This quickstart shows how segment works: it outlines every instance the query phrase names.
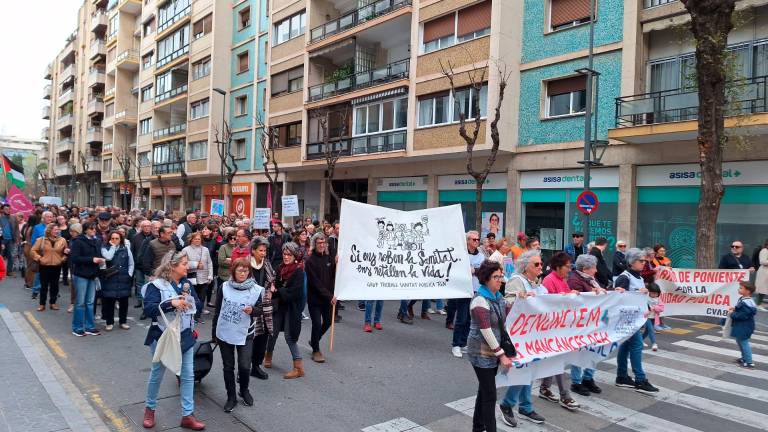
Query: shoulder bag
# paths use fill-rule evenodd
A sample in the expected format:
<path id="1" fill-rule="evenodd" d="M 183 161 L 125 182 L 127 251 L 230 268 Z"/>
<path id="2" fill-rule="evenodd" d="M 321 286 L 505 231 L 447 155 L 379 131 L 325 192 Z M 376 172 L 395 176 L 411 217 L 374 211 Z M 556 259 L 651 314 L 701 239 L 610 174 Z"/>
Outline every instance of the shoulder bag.
<path id="1" fill-rule="evenodd" d="M 507 357 L 512 358 L 517 356 L 516 349 L 509 335 L 504 327 L 504 320 L 498 308 L 495 307 L 489 302 L 490 307 L 493 308 L 498 320 L 497 319 L 497 323 L 500 333 L 500 340 L 499 342 L 502 349 Z"/>

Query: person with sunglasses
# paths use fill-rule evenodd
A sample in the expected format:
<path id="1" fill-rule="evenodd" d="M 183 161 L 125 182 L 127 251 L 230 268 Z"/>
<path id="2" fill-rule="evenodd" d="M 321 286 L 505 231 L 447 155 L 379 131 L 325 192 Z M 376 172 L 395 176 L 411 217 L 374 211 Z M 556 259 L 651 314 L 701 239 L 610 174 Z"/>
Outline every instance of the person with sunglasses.
<path id="1" fill-rule="evenodd" d="M 617 369 L 616 386 L 634 388 L 637 392 L 649 394 L 657 393 L 659 390 L 650 384 L 646 377 L 642 364 L 643 337 L 641 328 L 619 346 L 617 357 Z M 628 269 L 615 280 L 614 290 L 618 292 L 635 292 L 648 293 L 645 283 L 641 274 L 648 260 L 647 254 L 643 250 L 632 248 L 626 252 Z M 631 363 L 635 379 L 629 376 L 627 367 L 628 359 Z"/>
<path id="2" fill-rule="evenodd" d="M 625 271 L 626 271 L 627 267 L 626 259 L 627 243 L 623 240 L 618 240 L 616 243 L 616 251 L 614 252 L 612 266 L 613 276 L 613 280 Z"/>
<path id="3" fill-rule="evenodd" d="M 461 358 L 466 350 L 467 340 L 470 328 L 470 298 L 460 298 L 458 299 L 452 299 L 455 315 L 452 348 L 452 353 L 454 357 Z M 479 248 L 480 244 L 480 236 L 479 232 L 473 230 L 466 233 L 467 248 L 472 275 L 473 294 L 477 292 L 480 286 L 480 283 L 475 273 L 485 260 L 485 256 L 481 252 Z M 405 318 L 399 315 L 398 317 L 403 323 Z"/>
<path id="4" fill-rule="evenodd" d="M 743 242 L 736 240 L 730 243 L 730 252 L 722 256 L 718 269 L 746 269 L 750 271 L 750 273 L 756 271 L 750 258 L 743 253 L 744 249 Z"/>

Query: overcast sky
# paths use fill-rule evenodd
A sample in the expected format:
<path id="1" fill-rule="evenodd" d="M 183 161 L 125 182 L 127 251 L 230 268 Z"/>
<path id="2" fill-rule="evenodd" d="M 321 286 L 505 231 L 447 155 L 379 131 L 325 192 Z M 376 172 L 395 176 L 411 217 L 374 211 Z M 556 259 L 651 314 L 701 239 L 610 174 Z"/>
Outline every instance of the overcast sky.
<path id="1" fill-rule="evenodd" d="M 42 107 L 49 102 L 43 99 L 43 88 L 48 81 L 44 79 L 45 67 L 64 46 L 66 37 L 76 29 L 78 9 L 83 0 L 39 0 L 34 2 L 20 1 L 4 1 L 0 9 L 0 38 L 5 66 L 0 69 L 0 135 L 14 135 L 26 138 L 40 139 L 43 127 L 48 125 L 48 120 L 42 120 Z"/>

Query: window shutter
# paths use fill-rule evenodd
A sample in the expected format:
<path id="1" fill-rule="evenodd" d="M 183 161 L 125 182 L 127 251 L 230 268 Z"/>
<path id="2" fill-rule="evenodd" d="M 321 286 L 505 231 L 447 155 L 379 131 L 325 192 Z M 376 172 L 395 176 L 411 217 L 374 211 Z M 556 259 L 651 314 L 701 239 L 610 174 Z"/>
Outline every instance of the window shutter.
<path id="1" fill-rule="evenodd" d="M 550 27 L 556 27 L 568 23 L 590 17 L 590 0 L 551 0 L 551 18 Z"/>
<path id="2" fill-rule="evenodd" d="M 303 77 L 304 70 L 303 66 L 301 66 L 290 70 L 286 72 L 288 80 L 292 80 L 298 78 Z"/>
<path id="3" fill-rule="evenodd" d="M 483 2 L 458 11 L 457 36 L 463 36 L 470 33 L 488 28 L 491 26 L 491 8 L 492 4 L 490 0 L 487 0 Z"/>
<path id="4" fill-rule="evenodd" d="M 288 126 L 280 126 L 276 129 L 278 129 L 278 147 L 282 148 L 286 146 L 287 142 L 287 132 Z"/>
<path id="5" fill-rule="evenodd" d="M 249 69 L 249 57 L 248 52 L 244 52 L 246 53 L 241 54 L 238 56 L 239 66 L 239 71 L 241 72 L 245 71 Z"/>
<path id="6" fill-rule="evenodd" d="M 586 76 L 575 76 L 567 78 L 550 81 L 548 83 L 548 88 L 547 95 L 551 96 L 585 90 L 586 86 Z"/>
<path id="7" fill-rule="evenodd" d="M 284 72 L 282 73 L 276 74 L 271 77 L 271 81 L 270 83 L 272 95 L 279 94 L 288 91 L 288 83 L 289 79 L 288 77 L 288 73 Z"/>
<path id="8" fill-rule="evenodd" d="M 426 43 L 447 36 L 454 34 L 454 23 L 455 15 L 452 13 L 447 15 L 425 23 L 424 26 L 423 42 Z"/>

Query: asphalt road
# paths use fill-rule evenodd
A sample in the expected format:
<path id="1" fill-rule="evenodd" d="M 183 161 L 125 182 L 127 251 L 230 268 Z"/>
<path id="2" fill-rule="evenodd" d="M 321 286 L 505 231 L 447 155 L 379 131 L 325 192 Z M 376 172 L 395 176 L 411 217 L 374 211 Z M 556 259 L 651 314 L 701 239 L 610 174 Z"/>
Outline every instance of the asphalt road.
<path id="1" fill-rule="evenodd" d="M 306 378 L 287 381 L 280 376 L 292 366 L 284 340 L 278 341 L 272 370 L 267 381 L 252 380 L 251 391 L 256 401 L 253 407 L 238 406 L 232 414 L 222 413 L 225 394 L 218 352 L 212 372 L 196 389 L 196 414 L 208 423 L 209 431 L 397 431 L 446 432 L 470 430 L 476 380 L 467 359 L 455 359 L 450 352 L 451 332 L 444 328 L 442 316 L 432 315 L 433 320 L 416 319 L 412 327 L 396 322 L 397 302 L 386 302 L 384 309 L 383 330 L 369 334 L 362 331 L 363 314 L 348 302 L 341 323 L 336 324 L 334 353 L 326 352 L 327 363 L 318 365 L 309 360 L 309 321 L 305 321 L 299 346 L 305 356 Z M 644 355 L 645 368 L 652 383 L 663 390 L 655 398 L 613 386 L 615 359 L 601 364 L 597 378 L 605 391 L 598 397 L 575 396 L 583 408 L 573 413 L 540 398 L 534 398 L 534 408 L 548 420 L 543 426 L 522 421 L 517 430 L 578 431 L 762 431 L 768 421 L 768 347 L 768 314 L 760 313 L 761 330 L 752 341 L 757 370 L 743 370 L 733 363 L 738 348 L 731 340 L 719 340 L 719 327 L 710 323 L 667 318 L 666 322 L 674 327 L 673 332 L 658 334 L 660 351 Z M 131 330 L 116 329 L 96 337 L 77 338 L 71 335 L 71 315 L 65 311 L 70 292 L 63 286 L 62 310 L 40 312 L 19 278 L 11 278 L 0 284 L 0 302 L 13 312 L 19 312 L 31 324 L 56 359 L 107 424 L 115 431 L 139 431 L 150 358 L 148 350 L 143 344 L 147 321 L 137 321 L 139 309 L 129 308 Z M 162 387 L 157 430 L 176 430 L 179 414 L 178 391 L 173 377 L 167 375 Z M 209 321 L 200 327 L 201 339 L 207 339 L 211 330 Z M 509 430 L 499 421 L 500 430 Z M 322 342 L 327 352 L 327 338 Z"/>

